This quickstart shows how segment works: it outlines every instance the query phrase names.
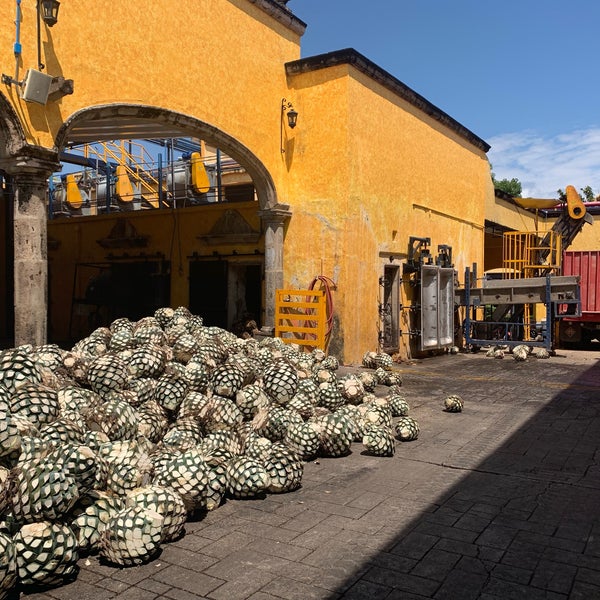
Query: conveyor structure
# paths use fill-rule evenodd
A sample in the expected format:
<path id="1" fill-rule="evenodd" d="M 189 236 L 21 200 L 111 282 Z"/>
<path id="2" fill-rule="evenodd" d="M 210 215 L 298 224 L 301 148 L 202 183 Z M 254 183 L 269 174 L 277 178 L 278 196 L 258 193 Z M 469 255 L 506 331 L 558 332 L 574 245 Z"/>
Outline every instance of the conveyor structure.
<path id="1" fill-rule="evenodd" d="M 455 290 L 455 303 L 465 307 L 464 334 L 466 345 L 474 349 L 487 345 L 499 345 L 514 346 L 525 343 L 530 346 L 544 347 L 551 351 L 553 344 L 553 322 L 561 317 L 558 307 L 562 305 L 575 305 L 576 313 L 580 311 L 580 292 L 578 276 L 552 276 L 513 279 L 485 280 L 480 288 L 472 285 L 475 281 L 468 267 L 465 272 L 465 288 Z M 523 322 L 524 306 L 533 304 L 540 304 L 545 306 L 545 319 L 535 331 L 524 331 L 529 325 Z M 487 314 L 492 315 L 495 308 L 501 305 L 511 307 L 504 320 L 497 321 L 485 318 Z"/>

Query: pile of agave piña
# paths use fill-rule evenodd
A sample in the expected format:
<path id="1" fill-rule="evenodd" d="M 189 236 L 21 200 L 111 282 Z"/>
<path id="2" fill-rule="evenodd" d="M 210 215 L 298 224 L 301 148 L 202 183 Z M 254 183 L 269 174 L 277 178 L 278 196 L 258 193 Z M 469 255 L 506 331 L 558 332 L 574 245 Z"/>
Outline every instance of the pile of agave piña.
<path id="1" fill-rule="evenodd" d="M 368 454 L 393 456 L 396 438 L 407 441 L 418 436 L 418 426 L 407 414 L 410 407 L 398 391 L 402 382 L 388 355 L 369 351 L 363 358 L 364 371 L 337 377 L 338 359 L 319 350 L 308 353 L 277 338 L 243 339 L 217 327 L 204 326 L 202 319 L 181 308 L 161 308 L 135 323 L 123 318 L 96 330 L 68 351 L 54 345 L 22 346 L 0 352 L 0 600 L 17 586 L 58 585 L 76 576 L 78 558 L 84 553 L 97 553 L 107 562 L 123 568 L 152 560 L 162 544 L 182 536 L 185 521 L 192 513 L 215 510 L 226 497 L 238 499 L 291 491 L 300 487 L 305 462 L 319 456 L 339 457 L 350 453 L 352 442 L 361 442 Z M 377 384 L 389 386 L 386 397 L 374 396 Z M 393 417 L 400 417 L 394 431 Z"/>

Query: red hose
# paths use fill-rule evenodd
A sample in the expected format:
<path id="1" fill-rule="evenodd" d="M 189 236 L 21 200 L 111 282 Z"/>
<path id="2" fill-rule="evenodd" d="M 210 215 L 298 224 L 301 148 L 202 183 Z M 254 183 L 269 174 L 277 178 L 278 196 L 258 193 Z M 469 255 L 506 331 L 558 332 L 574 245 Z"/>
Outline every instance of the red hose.
<path id="1" fill-rule="evenodd" d="M 322 275 L 315 277 L 310 284 L 308 289 L 313 290 L 318 282 L 324 290 L 326 301 L 326 313 L 327 317 L 326 321 L 325 344 L 325 348 L 327 348 L 333 327 L 334 319 L 334 303 L 332 291 L 335 287 L 335 283 L 332 279 Z"/>

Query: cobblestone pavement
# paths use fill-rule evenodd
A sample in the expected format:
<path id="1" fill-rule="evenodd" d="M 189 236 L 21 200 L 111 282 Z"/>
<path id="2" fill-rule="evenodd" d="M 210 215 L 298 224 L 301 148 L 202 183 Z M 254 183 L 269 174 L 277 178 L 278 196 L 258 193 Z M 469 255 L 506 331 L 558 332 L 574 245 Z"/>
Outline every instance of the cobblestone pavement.
<path id="1" fill-rule="evenodd" d="M 394 458 L 377 458 L 362 454 L 358 443 L 349 457 L 317 460 L 306 465 L 302 489 L 290 494 L 272 495 L 260 500 L 230 501 L 201 520 L 187 523 L 185 537 L 163 547 L 160 557 L 147 565 L 121 570 L 101 564 L 96 556 L 82 559 L 78 580 L 66 586 L 25 595 L 30 600 L 71 599 L 209 599 L 295 600 L 344 598 L 465 600 L 476 599 L 600 599 L 600 354 L 559 351 L 558 356 L 545 360 L 531 358 L 524 362 L 486 358 L 483 354 L 436 357 L 396 367 L 404 377 L 403 389 L 422 430 L 418 441 L 397 444 Z M 441 410 L 447 393 L 459 393 L 466 402 L 464 412 L 452 415 Z"/>

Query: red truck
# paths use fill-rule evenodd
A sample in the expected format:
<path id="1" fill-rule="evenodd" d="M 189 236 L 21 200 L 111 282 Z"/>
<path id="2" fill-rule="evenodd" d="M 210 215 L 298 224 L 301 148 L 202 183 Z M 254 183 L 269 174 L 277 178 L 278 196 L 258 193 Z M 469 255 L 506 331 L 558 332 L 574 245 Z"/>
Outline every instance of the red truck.
<path id="1" fill-rule="evenodd" d="M 562 275 L 578 275 L 580 280 L 581 316 L 565 316 L 559 320 L 559 340 L 562 346 L 579 345 L 589 345 L 594 339 L 600 342 L 600 250 L 580 251 L 563 251 Z M 569 309 L 565 304 L 565 310 Z"/>

